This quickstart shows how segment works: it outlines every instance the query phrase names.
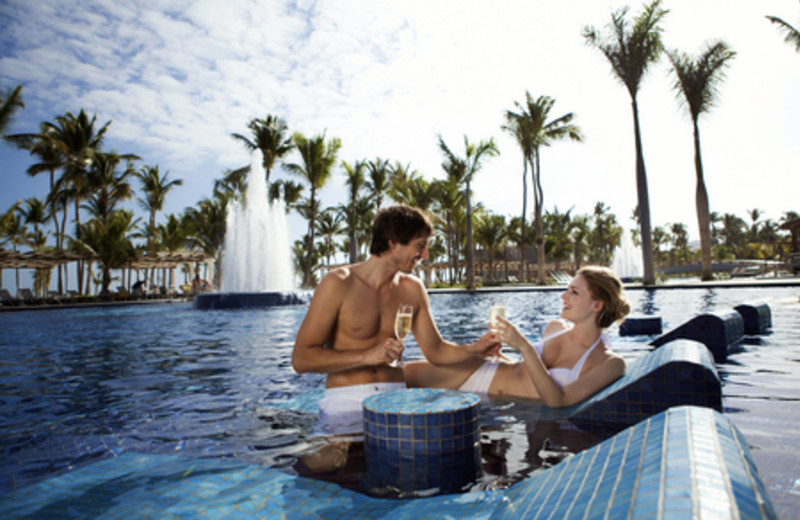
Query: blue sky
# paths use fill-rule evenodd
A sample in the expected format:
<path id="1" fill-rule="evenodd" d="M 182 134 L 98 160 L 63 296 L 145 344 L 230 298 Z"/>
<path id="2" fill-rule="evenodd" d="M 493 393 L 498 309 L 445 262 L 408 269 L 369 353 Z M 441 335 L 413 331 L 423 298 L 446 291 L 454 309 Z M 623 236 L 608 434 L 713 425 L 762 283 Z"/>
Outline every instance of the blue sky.
<path id="1" fill-rule="evenodd" d="M 9 133 L 36 131 L 40 122 L 84 108 L 102 124 L 111 119 L 105 148 L 142 156 L 144 165 L 157 165 L 185 183 L 168 198 L 166 211 L 176 213 L 210 195 L 213 183 L 227 169 L 246 165 L 250 156 L 229 134 L 246 132 L 249 119 L 274 114 L 284 117 L 291 130 L 313 135 L 324 131 L 343 140 L 340 158 L 349 162 L 378 156 L 407 163 L 429 178 L 442 177 L 436 137 L 441 134 L 454 150 L 460 150 L 464 133 L 473 141 L 494 136 L 502 155 L 487 162 L 473 184 L 476 199 L 494 212 L 514 217 L 521 211 L 521 156 L 512 139 L 500 130 L 504 113 L 529 92 L 555 98 L 553 117 L 572 111 L 586 138 L 585 143 L 559 142 L 542 152 L 545 209 L 590 213 L 596 201 L 604 201 L 626 227 L 636 202 L 630 97 L 613 77 L 605 57 L 585 45 L 580 31 L 585 25 L 605 26 L 623 1 L 569 0 L 473 2 L 467 1 L 295 1 L 231 0 L 223 1 L 5 0 L 0 3 L 0 89 L 22 84 L 26 109 L 18 115 Z M 704 164 L 712 211 L 746 216 L 746 210 L 758 208 L 777 221 L 785 210 L 797 210 L 800 119 L 800 57 L 763 16 L 775 14 L 794 24 L 800 23 L 800 7 L 796 0 L 665 0 L 664 39 L 666 46 L 697 54 L 706 40 L 724 39 L 738 54 L 727 73 L 716 108 L 700 122 Z M 653 224 L 683 222 L 696 238 L 693 153 L 690 120 L 675 98 L 665 58 L 644 79 L 639 98 Z M 45 175 L 31 180 L 24 172 L 30 162 L 28 154 L 0 143 L 0 210 L 29 196 L 45 197 L 49 185 Z M 344 202 L 343 175 L 338 172 L 321 194 L 324 206 Z M 297 216 L 290 219 L 293 240 L 304 228 Z"/>

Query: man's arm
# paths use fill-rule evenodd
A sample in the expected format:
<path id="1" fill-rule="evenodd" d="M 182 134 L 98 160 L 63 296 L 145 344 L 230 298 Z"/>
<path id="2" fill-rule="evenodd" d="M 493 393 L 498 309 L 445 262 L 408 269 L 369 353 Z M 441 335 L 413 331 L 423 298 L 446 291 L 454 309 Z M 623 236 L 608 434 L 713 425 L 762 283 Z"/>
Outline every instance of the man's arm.
<path id="1" fill-rule="evenodd" d="M 450 365 L 478 357 L 482 358 L 498 353 L 501 345 L 496 340 L 493 333 L 489 332 L 473 343 L 468 345 L 458 345 L 442 338 L 433 319 L 430 302 L 427 292 L 422 284 L 418 279 L 409 277 L 418 285 L 418 289 L 420 305 L 412 325 L 412 331 L 416 340 L 427 360 L 434 365 Z"/>
<path id="2" fill-rule="evenodd" d="M 396 340 L 388 340 L 366 350 L 336 350 L 327 346 L 334 332 L 343 297 L 347 290 L 345 279 L 348 275 L 346 271 L 337 269 L 328 273 L 323 279 L 314 294 L 303 322 L 298 332 L 292 355 L 292 365 L 296 372 L 301 373 L 309 372 L 330 373 L 366 366 L 374 366 L 391 361 L 394 357 L 388 357 L 387 351 L 402 350 L 402 345 Z"/>

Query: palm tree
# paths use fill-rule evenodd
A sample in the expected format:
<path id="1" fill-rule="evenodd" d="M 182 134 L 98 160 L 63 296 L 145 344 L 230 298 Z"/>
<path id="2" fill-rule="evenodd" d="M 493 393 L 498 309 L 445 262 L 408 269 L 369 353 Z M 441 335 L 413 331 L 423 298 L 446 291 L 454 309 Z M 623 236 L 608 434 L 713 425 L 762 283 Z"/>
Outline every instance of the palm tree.
<path id="1" fill-rule="evenodd" d="M 459 223 L 463 218 L 463 208 L 464 193 L 461 189 L 457 171 L 448 172 L 448 179 L 434 182 L 436 186 L 436 202 L 438 212 L 442 217 L 434 222 L 445 238 L 445 246 L 447 255 L 450 260 L 449 277 L 449 283 L 454 285 L 459 274 L 459 246 L 461 242 L 459 231 Z"/>
<path id="2" fill-rule="evenodd" d="M 226 228 L 226 213 L 227 199 L 222 196 L 216 196 L 211 199 L 203 199 L 194 207 L 186 208 L 185 213 L 186 239 L 188 247 L 201 250 L 208 256 L 214 258 L 215 266 L 215 274 L 214 285 L 219 287 L 221 270 L 219 269 L 222 249 L 224 244 Z"/>
<path id="3" fill-rule="evenodd" d="M 24 222 L 21 215 L 19 203 L 16 203 L 3 217 L 3 243 L 11 243 L 13 252 L 18 252 L 21 246 L 32 244 L 32 236 Z M 19 293 L 20 284 L 19 269 L 18 266 L 15 270 L 16 284 L 17 292 Z"/>
<path id="4" fill-rule="evenodd" d="M 705 184 L 701 152 L 698 120 L 701 114 L 708 112 L 713 105 L 717 94 L 717 87 L 724 76 L 723 72 L 728 63 L 736 54 L 723 42 L 716 42 L 707 46 L 700 56 L 694 59 L 676 50 L 667 53 L 673 67 L 673 71 L 676 77 L 674 88 L 682 97 L 682 101 L 688 109 L 692 121 L 694 146 L 694 157 L 696 177 L 696 186 L 695 199 L 699 230 L 701 251 L 701 280 L 712 280 L 712 264 L 709 198 Z"/>
<path id="5" fill-rule="evenodd" d="M 608 59 L 617 78 L 626 88 L 631 98 L 635 137 L 637 193 L 643 257 L 643 285 L 651 285 L 655 283 L 652 246 L 649 201 L 647 181 L 641 136 L 637 95 L 641 81 L 649 66 L 658 60 L 663 49 L 659 24 L 668 11 L 660 8 L 660 0 L 654 0 L 634 19 L 631 27 L 626 19 L 628 8 L 624 8 L 612 13 L 612 19 L 608 34 L 602 37 L 594 27 L 585 27 L 583 35 L 589 45 L 597 48 Z"/>
<path id="6" fill-rule="evenodd" d="M 302 134 L 298 132 L 293 135 L 293 140 L 301 158 L 301 164 L 288 164 L 287 169 L 307 181 L 310 185 L 308 234 L 306 246 L 307 259 L 316 258 L 314 254 L 314 243 L 316 223 L 317 202 L 317 191 L 323 187 L 332 175 L 333 167 L 336 163 L 338 151 L 341 147 L 341 141 L 337 138 L 332 138 L 326 143 L 325 138 L 325 133 L 308 139 Z M 304 264 L 303 287 L 308 288 L 313 287 L 313 275 L 312 270 L 316 264 L 306 260 Z"/>
<path id="7" fill-rule="evenodd" d="M 82 109 L 77 116 L 69 112 L 56 118 L 54 122 L 45 122 L 42 126 L 43 131 L 39 135 L 40 139 L 48 140 L 57 148 L 62 158 L 61 168 L 63 171 L 55 186 L 57 197 L 63 205 L 63 212 L 61 235 L 63 240 L 66 234 L 67 212 L 66 208 L 69 201 L 74 203 L 76 225 L 80 224 L 80 206 L 92 193 L 92 188 L 87 181 L 88 170 L 95 156 L 102 148 L 102 140 L 112 121 L 107 121 L 101 128 L 95 129 L 96 115 L 91 118 Z M 82 291 L 84 271 L 83 262 L 78 262 L 78 288 Z M 87 287 L 89 282 L 87 277 Z"/>
<path id="8" fill-rule="evenodd" d="M 519 112 L 506 111 L 506 118 L 509 128 L 515 129 L 514 133 L 519 139 L 525 139 L 525 143 L 519 143 L 530 168 L 534 193 L 534 204 L 537 252 L 537 273 L 538 283 L 542 284 L 546 283 L 545 262 L 544 231 L 542 219 L 543 203 L 543 196 L 540 161 L 541 147 L 548 146 L 555 140 L 568 138 L 581 143 L 583 139 L 580 129 L 571 122 L 574 117 L 574 113 L 568 113 L 548 122 L 549 114 L 555 102 L 553 98 L 546 96 L 541 96 L 535 99 L 526 90 L 526 101 L 524 105 L 518 102 L 514 102 Z"/>
<path id="9" fill-rule="evenodd" d="M 368 174 L 368 178 L 365 186 L 368 190 L 370 199 L 374 201 L 376 211 L 381 209 L 384 194 L 388 192 L 390 188 L 390 173 L 389 160 L 376 157 L 375 159 L 367 162 Z"/>
<path id="10" fill-rule="evenodd" d="M 158 225 L 157 232 L 157 241 L 170 253 L 174 253 L 183 249 L 186 244 L 186 226 L 182 220 L 174 214 L 169 214 L 166 219 L 166 224 Z M 174 281 L 174 266 L 169 268 L 169 279 L 168 286 L 172 292 L 175 286 Z"/>
<path id="11" fill-rule="evenodd" d="M 476 144 L 470 142 L 465 134 L 464 138 L 465 154 L 463 158 L 456 156 L 439 135 L 439 148 L 446 158 L 442 166 L 452 178 L 458 178 L 460 183 L 464 183 L 464 189 L 466 205 L 466 267 L 467 289 L 474 289 L 474 251 L 472 225 L 471 188 L 471 181 L 481 168 L 484 157 L 495 157 L 500 153 L 493 139 L 483 140 Z"/>
<path id="12" fill-rule="evenodd" d="M 488 256 L 488 279 L 493 282 L 497 282 L 494 266 L 494 258 L 497 252 L 503 249 L 507 242 L 507 227 L 505 217 L 501 215 L 483 213 L 477 221 L 475 237 L 478 244 L 484 247 Z"/>
<path id="13" fill-rule="evenodd" d="M 523 200 L 521 217 L 518 221 L 520 225 L 520 237 L 518 242 L 520 249 L 520 257 L 521 259 L 518 276 L 520 281 L 526 281 L 527 263 L 527 255 L 525 254 L 526 232 L 527 194 L 527 170 L 529 161 L 533 154 L 533 138 L 530 136 L 531 126 L 528 119 L 522 110 L 520 112 L 506 111 L 505 118 L 507 123 L 501 126 L 502 129 L 508 132 L 514 137 L 522 152 L 523 160 L 522 187 Z M 515 102 L 515 105 L 520 108 L 519 103 Z"/>
<path id="14" fill-rule="evenodd" d="M 9 128 L 14 116 L 19 109 L 25 107 L 22 98 L 22 90 L 23 86 L 20 85 L 13 89 L 9 88 L 5 94 L 0 93 L 0 137 L 5 136 L 5 131 Z"/>
<path id="15" fill-rule="evenodd" d="M 772 23 L 778 26 L 779 31 L 785 34 L 785 41 L 787 44 L 794 45 L 797 52 L 800 52 L 800 30 L 778 17 L 768 15 L 766 18 Z"/>
<path id="16" fill-rule="evenodd" d="M 336 253 L 335 238 L 345 230 L 345 226 L 343 225 L 344 219 L 341 213 L 337 212 L 335 208 L 330 207 L 325 209 L 319 214 L 317 222 L 317 230 L 322 239 L 323 245 L 320 252 L 325 256 L 326 261 L 326 265 L 331 266 L 331 256 Z"/>
<path id="17" fill-rule="evenodd" d="M 580 269 L 584 254 L 583 249 L 590 234 L 590 230 L 589 219 L 587 215 L 578 215 L 572 219 L 572 227 L 571 238 L 573 245 L 573 257 L 576 271 Z"/>
<path id="18" fill-rule="evenodd" d="M 623 231 L 622 226 L 618 224 L 614 214 L 609 212 L 610 208 L 602 202 L 596 202 L 592 216 L 592 230 L 589 237 L 590 247 L 590 260 L 603 265 L 610 265 L 613 255 L 614 249 L 620 245 Z"/>
<path id="19" fill-rule="evenodd" d="M 257 149 L 261 150 L 262 154 L 267 186 L 270 186 L 270 177 L 276 161 L 290 152 L 294 146 L 291 138 L 288 134 L 288 127 L 282 119 L 273 115 L 268 115 L 263 119 L 254 118 L 247 124 L 252 133 L 252 139 L 237 133 L 232 133 L 231 137 L 240 142 L 251 152 Z M 245 172 L 249 170 L 249 166 L 239 169 Z"/>
<path id="20" fill-rule="evenodd" d="M 120 155 L 115 152 L 108 153 L 96 153 L 86 178 L 87 183 L 92 192 L 86 207 L 95 217 L 106 223 L 120 202 L 133 198 L 133 189 L 128 179 L 137 174 L 132 161 L 140 158 L 132 154 Z M 127 166 L 120 172 L 118 168 L 124 159 Z"/>
<path id="21" fill-rule="evenodd" d="M 751 221 L 751 225 L 749 231 L 748 240 L 751 242 L 756 242 L 758 238 L 759 230 L 759 223 L 760 219 L 763 214 L 763 211 L 757 208 L 753 208 L 755 209 L 748 210 L 747 213 Z"/>
<path id="22" fill-rule="evenodd" d="M 573 224 L 571 215 L 572 207 L 564 213 L 559 212 L 557 205 L 552 212 L 546 212 L 543 218 L 546 247 L 548 256 L 555 262 L 555 267 L 556 271 L 561 271 L 561 262 L 569 259 L 570 255 L 574 248 L 572 233 Z"/>
<path id="23" fill-rule="evenodd" d="M 348 203 L 343 208 L 349 239 L 349 263 L 356 263 L 358 258 L 358 240 L 357 233 L 359 225 L 359 221 L 362 216 L 357 213 L 357 203 L 359 199 L 359 194 L 365 183 L 365 178 L 364 171 L 367 166 L 366 161 L 356 161 L 352 166 L 343 160 L 342 165 L 345 171 L 346 177 L 346 185 L 348 189 Z"/>
<path id="24" fill-rule="evenodd" d="M 147 230 L 148 253 L 155 254 L 155 242 L 157 230 L 156 220 L 157 216 L 157 212 L 162 210 L 165 202 L 166 196 L 174 187 L 182 185 L 182 179 L 168 180 L 169 172 L 165 172 L 161 177 L 158 165 L 153 166 L 143 166 L 135 175 L 141 182 L 141 186 L 144 196 L 136 199 L 143 209 L 149 213 L 149 222 Z"/>
<path id="25" fill-rule="evenodd" d="M 106 216 L 105 220 L 95 217 L 85 224 L 77 224 L 76 242 L 86 252 L 94 253 L 101 266 L 102 278 L 100 295 L 109 294 L 109 287 L 112 281 L 111 270 L 121 268 L 136 257 L 136 252 L 130 236 L 134 223 L 134 212 L 123 210 L 115 210 Z"/>

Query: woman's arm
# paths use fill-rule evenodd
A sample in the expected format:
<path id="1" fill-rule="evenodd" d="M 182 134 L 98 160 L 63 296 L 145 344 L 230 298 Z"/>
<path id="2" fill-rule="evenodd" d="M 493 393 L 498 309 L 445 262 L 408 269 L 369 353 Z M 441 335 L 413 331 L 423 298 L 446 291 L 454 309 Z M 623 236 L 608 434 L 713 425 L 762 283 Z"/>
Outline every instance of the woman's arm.
<path id="1" fill-rule="evenodd" d="M 623 375 L 625 370 L 624 361 L 620 357 L 613 355 L 599 365 L 593 367 L 574 382 L 562 388 L 553 379 L 544 363 L 528 339 L 521 333 L 517 327 L 505 320 L 501 319 L 502 326 L 503 341 L 520 352 L 523 358 L 523 364 L 544 403 L 551 407 L 564 407 L 580 402 L 594 394 Z M 545 334 L 558 327 L 559 322 L 551 322 L 545 330 Z"/>

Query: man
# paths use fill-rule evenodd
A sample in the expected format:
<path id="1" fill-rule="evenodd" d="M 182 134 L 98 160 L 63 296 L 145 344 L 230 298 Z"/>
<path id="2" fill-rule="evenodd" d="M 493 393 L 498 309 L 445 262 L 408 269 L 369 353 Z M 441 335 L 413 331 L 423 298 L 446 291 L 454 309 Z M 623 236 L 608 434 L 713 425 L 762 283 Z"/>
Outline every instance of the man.
<path id="1" fill-rule="evenodd" d="M 405 387 L 403 369 L 389 364 L 399 360 L 403 351 L 403 343 L 394 337 L 394 322 L 396 311 L 401 304 L 410 304 L 414 308 L 412 332 L 427 359 L 435 365 L 447 365 L 494 354 L 499 348 L 490 332 L 470 346 L 459 346 L 443 340 L 433 320 L 429 298 L 422 282 L 411 274 L 418 262 L 428 257 L 427 245 L 432 232 L 432 225 L 419 210 L 405 206 L 394 206 L 380 210 L 373 224 L 373 233 L 369 259 L 364 262 L 331 270 L 319 284 L 297 336 L 292 358 L 293 367 L 299 373 L 314 372 L 327 374 L 325 397 L 320 401 L 320 418 L 314 433 L 336 436 L 337 442 L 330 442 L 303 460 L 313 472 L 338 470 L 346 463 L 350 440 L 359 440 L 362 432 L 361 402 L 368 396 L 376 393 Z"/>

